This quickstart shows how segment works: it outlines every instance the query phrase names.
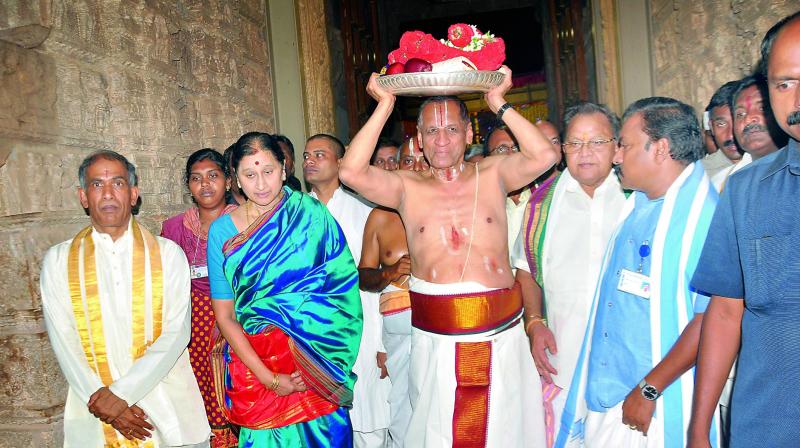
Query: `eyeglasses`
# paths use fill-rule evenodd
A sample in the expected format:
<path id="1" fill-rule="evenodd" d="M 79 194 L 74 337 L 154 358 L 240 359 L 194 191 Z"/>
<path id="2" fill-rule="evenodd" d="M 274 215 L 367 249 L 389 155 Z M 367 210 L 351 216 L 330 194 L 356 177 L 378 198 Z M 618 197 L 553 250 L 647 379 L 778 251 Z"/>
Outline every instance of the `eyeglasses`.
<path id="1" fill-rule="evenodd" d="M 572 154 L 580 152 L 584 145 L 590 150 L 595 152 L 603 148 L 603 146 L 607 144 L 616 140 L 615 138 L 611 138 L 607 139 L 596 139 L 584 142 L 585 141 L 576 141 L 566 142 L 561 145 L 565 153 Z"/>
<path id="2" fill-rule="evenodd" d="M 511 146 L 507 145 L 499 145 L 490 151 L 489 155 L 501 155 L 519 151 L 519 150 L 518 146 L 514 145 Z"/>

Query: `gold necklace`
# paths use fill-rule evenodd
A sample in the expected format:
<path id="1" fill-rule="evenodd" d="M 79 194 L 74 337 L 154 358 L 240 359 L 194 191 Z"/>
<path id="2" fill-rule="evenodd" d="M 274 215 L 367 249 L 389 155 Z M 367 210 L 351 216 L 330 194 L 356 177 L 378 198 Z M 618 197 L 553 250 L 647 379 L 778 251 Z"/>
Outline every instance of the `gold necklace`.
<path id="1" fill-rule="evenodd" d="M 251 219 L 251 215 L 252 201 L 248 199 L 245 206 L 246 208 L 246 214 L 248 225 L 257 220 L 261 216 L 270 212 L 279 204 L 284 195 L 284 191 L 282 189 L 276 197 L 268 206 L 271 204 L 269 208 L 259 213 L 258 207 L 255 207 L 256 215 Z"/>

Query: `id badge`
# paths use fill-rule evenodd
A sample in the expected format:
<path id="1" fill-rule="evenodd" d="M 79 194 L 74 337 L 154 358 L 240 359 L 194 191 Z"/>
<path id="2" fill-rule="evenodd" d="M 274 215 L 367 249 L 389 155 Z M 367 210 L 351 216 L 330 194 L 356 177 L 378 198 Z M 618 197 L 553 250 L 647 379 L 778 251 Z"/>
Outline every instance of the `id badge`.
<path id="1" fill-rule="evenodd" d="M 625 269 L 622 268 L 617 289 L 620 291 L 635 295 L 645 299 L 649 299 L 651 295 L 650 279 L 649 276 L 636 272 Z"/>
<path id="2" fill-rule="evenodd" d="M 203 265 L 201 266 L 190 266 L 190 275 L 191 279 L 194 279 L 208 277 L 208 270 L 207 266 Z"/>

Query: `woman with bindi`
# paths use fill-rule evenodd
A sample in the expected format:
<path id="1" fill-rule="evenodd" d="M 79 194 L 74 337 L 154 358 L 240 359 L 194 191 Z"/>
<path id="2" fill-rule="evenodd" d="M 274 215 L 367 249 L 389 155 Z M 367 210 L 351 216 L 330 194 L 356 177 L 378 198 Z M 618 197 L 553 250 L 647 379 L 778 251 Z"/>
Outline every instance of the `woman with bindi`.
<path id="1" fill-rule="evenodd" d="M 352 372 L 360 341 L 362 322 L 357 270 L 341 230 L 324 205 L 305 194 L 285 186 L 284 155 L 277 143 L 269 134 L 253 132 L 243 135 L 233 147 L 231 158 L 234 176 L 248 200 L 237 209 L 214 222 L 209 231 L 208 261 L 212 303 L 223 340 L 217 341 L 212 353 L 213 369 L 221 390 L 218 396 L 231 421 L 240 426 L 239 447 L 307 447 L 352 445 L 353 432 L 347 409 L 351 404 L 355 376 Z"/>
<path id="2" fill-rule="evenodd" d="M 210 443 L 212 448 L 226 448 L 238 446 L 237 438 L 230 424 L 217 403 L 214 381 L 209 360 L 210 350 L 209 340 L 213 340 L 217 332 L 214 313 L 211 306 L 210 291 L 206 261 L 208 231 L 212 221 L 236 209 L 235 205 L 226 205 L 230 180 L 223 155 L 213 149 L 205 148 L 192 153 L 187 159 L 184 177 L 184 181 L 189 190 L 194 207 L 165 221 L 162 225 L 161 236 L 174 241 L 184 251 L 190 266 L 192 313 L 190 342 L 188 347 L 190 362 L 204 402 L 207 417 L 212 430 L 212 437 Z"/>

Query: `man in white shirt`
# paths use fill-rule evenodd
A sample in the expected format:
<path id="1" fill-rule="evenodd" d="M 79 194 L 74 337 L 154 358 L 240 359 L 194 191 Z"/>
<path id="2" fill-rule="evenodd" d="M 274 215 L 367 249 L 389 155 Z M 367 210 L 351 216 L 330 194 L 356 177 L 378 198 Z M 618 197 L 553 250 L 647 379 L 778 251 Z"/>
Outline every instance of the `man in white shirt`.
<path id="1" fill-rule="evenodd" d="M 381 377 L 382 370 L 377 363 L 377 353 L 385 353 L 382 342 L 382 321 L 379 309 L 379 298 L 377 294 L 360 290 L 364 318 L 362 338 L 358 356 L 353 370 L 358 376 L 354 391 L 353 407 L 350 414 L 354 432 L 354 445 L 358 448 L 386 446 L 390 415 L 388 400 L 391 384 L 389 379 Z M 365 224 L 372 209 L 366 202 L 342 187 L 338 177 L 339 165 L 344 153 L 344 146 L 336 137 L 325 134 L 317 134 L 307 140 L 303 156 L 303 170 L 306 182 L 311 186 L 311 196 L 324 203 L 342 229 L 356 265 L 360 262 Z"/>
<path id="2" fill-rule="evenodd" d="M 516 277 L 523 287 L 523 296 L 528 323 L 526 329 L 537 369 L 542 377 L 548 447 L 553 444 L 578 357 L 606 245 L 620 217 L 626 198 L 611 165 L 619 130 L 619 118 L 605 106 L 592 103 L 580 103 L 567 109 L 564 118 L 565 133 L 563 147 L 568 168 L 553 183 L 548 194 L 544 194 L 542 205 L 526 212 L 526 219 L 512 255 L 512 266 L 518 269 Z"/>
<path id="3" fill-rule="evenodd" d="M 755 76 L 749 76 L 737 81 L 737 87 L 731 95 L 730 106 L 733 118 L 732 125 L 732 130 L 736 143 L 744 152 L 742 158 L 731 167 L 719 173 L 711 179 L 712 183 L 718 191 L 722 191 L 728 178 L 754 161 L 774 152 L 785 145 L 787 141 L 787 137 L 774 121 L 772 114 L 769 109 L 767 87 L 764 80 Z"/>
<path id="4" fill-rule="evenodd" d="M 734 139 L 732 131 L 733 123 L 730 105 L 730 98 L 738 84 L 738 80 L 725 83 L 713 94 L 704 112 L 703 123 L 706 135 L 711 137 L 712 152 L 707 141 L 706 146 L 708 153 L 701 161 L 710 179 L 721 171 L 729 168 L 741 159 L 742 155 Z"/>
<path id="5" fill-rule="evenodd" d="M 136 447 L 146 439 L 149 447 L 207 447 L 210 431 L 203 404 L 186 349 L 190 335 L 190 289 L 189 268 L 182 250 L 171 241 L 151 235 L 133 219 L 131 211 L 138 198 L 137 178 L 134 166 L 114 151 L 101 151 L 86 157 L 79 169 L 80 187 L 78 191 L 81 204 L 88 211 L 92 224 L 72 239 L 54 246 L 45 254 L 41 277 L 43 311 L 50 341 L 69 387 L 64 414 L 64 447 L 103 447 L 127 443 Z"/>

